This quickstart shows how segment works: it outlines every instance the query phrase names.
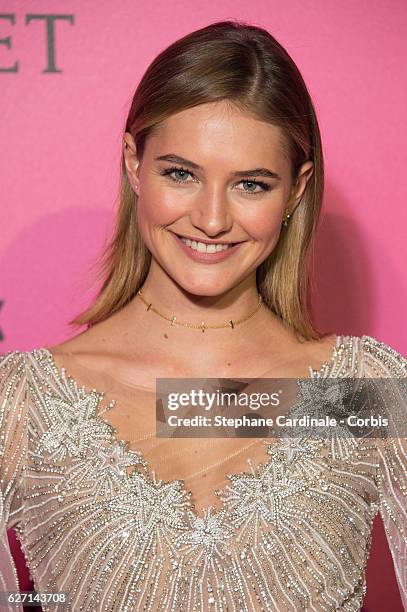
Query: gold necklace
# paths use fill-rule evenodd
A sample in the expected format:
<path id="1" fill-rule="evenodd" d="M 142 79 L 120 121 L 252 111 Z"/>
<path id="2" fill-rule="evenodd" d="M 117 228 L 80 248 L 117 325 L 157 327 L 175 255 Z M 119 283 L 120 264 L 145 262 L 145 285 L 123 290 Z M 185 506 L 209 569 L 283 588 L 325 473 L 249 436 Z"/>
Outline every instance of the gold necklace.
<path id="1" fill-rule="evenodd" d="M 258 294 L 258 303 L 254 311 L 245 317 L 237 320 L 229 320 L 229 322 L 225 324 L 215 325 L 207 325 L 204 321 L 199 325 L 191 324 L 178 321 L 176 316 L 169 317 L 163 314 L 153 307 L 152 303 L 150 303 L 146 300 L 142 294 L 141 288 L 137 293 L 145 304 L 147 305 L 147 311 L 151 310 L 157 314 L 161 317 L 171 322 L 171 325 L 175 325 L 174 324 L 196 329 L 201 329 L 203 333 L 207 328 L 217 329 L 230 327 L 234 330 L 235 326 L 251 318 L 258 310 L 261 306 L 263 302 L 261 294 Z"/>

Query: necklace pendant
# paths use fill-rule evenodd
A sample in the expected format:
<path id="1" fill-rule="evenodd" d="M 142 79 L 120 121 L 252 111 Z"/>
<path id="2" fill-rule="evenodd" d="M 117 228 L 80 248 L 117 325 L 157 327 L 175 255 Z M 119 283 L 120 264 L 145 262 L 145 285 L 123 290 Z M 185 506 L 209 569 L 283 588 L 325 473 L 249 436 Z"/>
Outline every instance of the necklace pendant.
<path id="1" fill-rule="evenodd" d="M 205 322 L 203 321 L 201 325 L 202 332 L 205 332 Z"/>
<path id="2" fill-rule="evenodd" d="M 229 324 L 232 329 L 234 329 L 234 325 L 233 320 L 231 320 L 230 319 Z"/>
<path id="3" fill-rule="evenodd" d="M 174 315 L 171 322 L 171 325 L 174 325 L 175 324 L 176 316 Z"/>

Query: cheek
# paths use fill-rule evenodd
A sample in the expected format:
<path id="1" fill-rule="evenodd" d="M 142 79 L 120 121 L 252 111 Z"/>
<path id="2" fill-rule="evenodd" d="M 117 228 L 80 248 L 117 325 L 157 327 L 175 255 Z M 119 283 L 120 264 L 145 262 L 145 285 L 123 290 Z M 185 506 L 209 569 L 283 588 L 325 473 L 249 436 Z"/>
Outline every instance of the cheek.
<path id="1" fill-rule="evenodd" d="M 268 206 L 262 209 L 249 213 L 247 212 L 241 219 L 240 224 L 249 235 L 254 239 L 260 242 L 268 243 L 274 239 L 278 239 L 281 227 L 281 216 L 279 208 L 276 208 Z"/>
<path id="2" fill-rule="evenodd" d="M 168 194 L 164 189 L 146 185 L 143 189 L 142 194 L 139 198 L 137 206 L 138 212 L 138 219 L 140 227 L 144 227 L 148 224 L 164 226 L 173 222 L 176 214 L 176 207 L 173 194 Z"/>

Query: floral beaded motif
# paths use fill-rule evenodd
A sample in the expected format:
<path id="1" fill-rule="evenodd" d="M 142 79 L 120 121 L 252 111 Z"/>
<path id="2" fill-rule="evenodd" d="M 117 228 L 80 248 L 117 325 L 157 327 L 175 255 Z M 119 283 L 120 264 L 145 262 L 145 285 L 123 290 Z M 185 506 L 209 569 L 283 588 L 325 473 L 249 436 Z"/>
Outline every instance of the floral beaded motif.
<path id="1" fill-rule="evenodd" d="M 145 459 L 114 436 L 115 430 L 96 414 L 102 395 L 94 390 L 89 394 L 57 368 L 46 348 L 25 353 L 31 399 L 25 493 L 19 515 L 21 541 L 37 590 L 67 591 L 72 611 L 189 610 L 237 611 L 360 610 L 365 589 L 365 570 L 370 547 L 372 520 L 380 507 L 398 551 L 406 546 L 407 538 L 378 470 L 380 459 L 387 462 L 396 478 L 404 475 L 387 446 L 381 455 L 372 442 L 332 442 L 312 437 L 285 438 L 267 446 L 265 461 L 254 467 L 250 461 L 250 471 L 228 475 L 229 484 L 217 493 L 223 505 L 218 512 L 209 507 L 198 517 L 182 480 L 156 481 L 154 470 L 150 476 Z M 369 337 L 340 337 L 330 363 L 326 362 L 320 371 L 310 370 L 313 378 L 371 375 L 375 368 L 377 376 L 406 372 L 405 359 Z M 56 610 L 45 604 L 43 610 Z"/>

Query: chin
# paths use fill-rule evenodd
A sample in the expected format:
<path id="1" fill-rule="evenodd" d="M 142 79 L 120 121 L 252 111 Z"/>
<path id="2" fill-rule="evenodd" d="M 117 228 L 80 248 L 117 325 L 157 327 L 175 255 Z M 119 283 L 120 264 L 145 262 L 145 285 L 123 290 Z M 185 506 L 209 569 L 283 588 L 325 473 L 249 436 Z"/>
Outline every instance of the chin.
<path id="1" fill-rule="evenodd" d="M 178 281 L 175 277 L 174 279 L 181 288 L 192 295 L 206 297 L 215 297 L 220 296 L 232 288 L 230 286 L 226 286 L 200 283 L 198 284 L 193 283 L 189 284 L 185 282 L 185 279 Z"/>

